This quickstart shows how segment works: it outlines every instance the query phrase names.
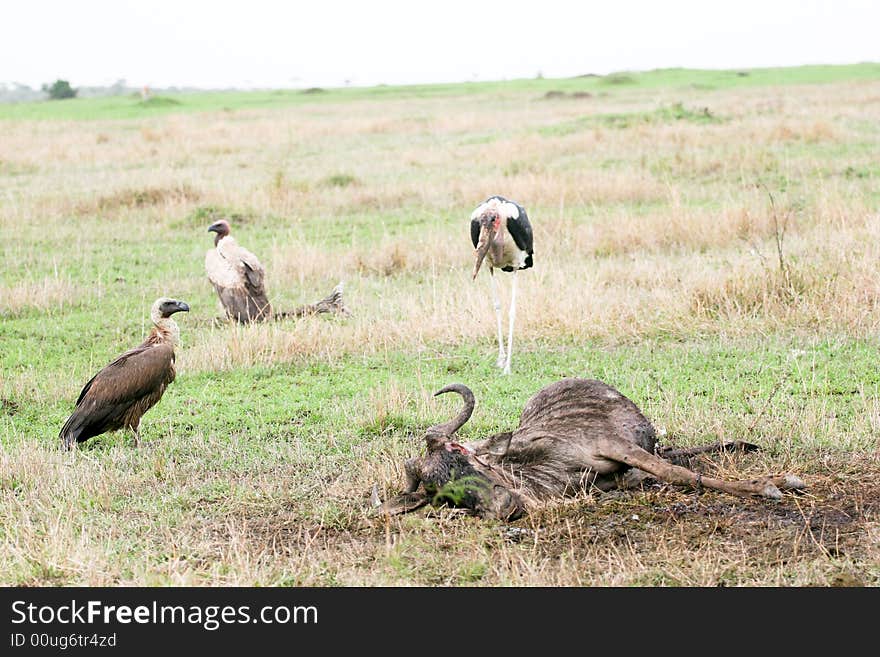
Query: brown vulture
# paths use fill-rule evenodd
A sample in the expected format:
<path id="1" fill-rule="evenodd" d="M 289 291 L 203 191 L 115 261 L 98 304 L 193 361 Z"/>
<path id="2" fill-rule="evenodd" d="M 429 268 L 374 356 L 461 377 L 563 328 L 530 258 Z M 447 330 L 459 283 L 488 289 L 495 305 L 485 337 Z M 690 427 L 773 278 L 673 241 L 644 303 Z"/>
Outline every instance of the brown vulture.
<path id="1" fill-rule="evenodd" d="M 342 300 L 342 284 L 337 285 L 329 296 L 314 304 L 305 305 L 288 312 L 274 312 L 267 296 L 264 283 L 265 269 L 254 254 L 240 245 L 230 234 L 230 223 L 220 219 L 209 226 L 207 231 L 216 233 L 214 240 L 215 247 L 205 253 L 205 268 L 209 279 L 216 291 L 228 317 L 241 323 L 257 322 L 329 312 L 349 313 Z"/>
<path id="2" fill-rule="evenodd" d="M 69 450 L 77 443 L 106 432 L 126 428 L 133 432 L 136 446 L 140 444 L 139 425 L 142 415 L 159 401 L 168 385 L 176 378 L 174 347 L 179 341 L 179 327 L 171 316 L 175 313 L 189 310 L 189 306 L 181 301 L 164 297 L 156 300 L 151 309 L 151 320 L 155 326 L 141 345 L 124 353 L 98 372 L 82 389 L 73 412 L 62 427 L 59 435 L 63 449 Z"/>

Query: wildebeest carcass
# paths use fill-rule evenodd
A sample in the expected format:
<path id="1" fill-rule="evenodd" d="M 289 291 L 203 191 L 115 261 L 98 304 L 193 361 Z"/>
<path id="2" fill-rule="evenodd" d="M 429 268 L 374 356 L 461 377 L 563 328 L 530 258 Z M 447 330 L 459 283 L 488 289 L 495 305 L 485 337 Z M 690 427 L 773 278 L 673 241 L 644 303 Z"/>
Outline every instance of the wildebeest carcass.
<path id="1" fill-rule="evenodd" d="M 712 489 L 740 496 L 758 496 L 780 500 L 782 490 L 801 489 L 805 485 L 798 477 L 788 474 L 767 476 L 744 481 L 729 481 L 708 477 L 671 462 L 701 452 L 758 448 L 742 441 L 683 450 L 659 450 L 655 428 L 630 399 L 600 380 L 567 378 L 548 385 L 528 400 L 515 431 L 499 433 L 483 440 L 462 444 L 455 441 L 455 434 L 469 419 L 476 403 L 472 391 L 463 384 L 448 385 L 435 394 L 455 392 L 462 396 L 465 406 L 454 420 L 428 428 L 425 435 L 427 454 L 405 461 L 407 487 L 402 494 L 379 505 L 376 494 L 373 502 L 380 512 L 395 514 L 414 510 L 428 503 L 443 503 L 465 508 L 479 516 L 507 520 L 516 519 L 544 501 L 575 495 L 593 487 L 603 490 L 631 487 L 649 475 L 667 483 Z"/>

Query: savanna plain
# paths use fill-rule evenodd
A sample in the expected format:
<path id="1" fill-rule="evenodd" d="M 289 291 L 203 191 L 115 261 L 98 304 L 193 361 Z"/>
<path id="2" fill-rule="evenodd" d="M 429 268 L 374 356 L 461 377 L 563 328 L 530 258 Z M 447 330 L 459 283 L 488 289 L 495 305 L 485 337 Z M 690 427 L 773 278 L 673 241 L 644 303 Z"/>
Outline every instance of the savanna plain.
<path id="1" fill-rule="evenodd" d="M 600 586 L 876 586 L 880 580 L 880 239 L 880 64 L 741 71 L 665 71 L 454 85 L 101 98 L 0 106 L 0 581 L 4 585 Z M 478 407 L 460 433 L 463 442 L 515 427 L 526 400 L 543 386 L 568 375 L 601 379 L 631 398 L 662 433 L 662 444 L 682 447 L 738 439 L 760 445 L 760 453 L 704 456 L 693 467 L 729 479 L 786 471 L 805 479 L 807 490 L 776 502 L 654 484 L 633 491 L 583 493 L 509 523 L 481 520 L 442 506 L 388 518 L 370 513 L 373 484 L 383 499 L 401 490 L 404 460 L 423 450 L 423 430 L 456 414 L 460 400 L 431 393 L 453 381 L 473 388 Z M 140 449 L 126 432 L 101 435 L 68 454 L 59 449 L 58 433 L 85 382 L 101 367 L 146 336 L 150 304 L 160 295 L 184 299 L 176 380 L 142 420 Z M 471 281 L 470 212 L 493 193 L 524 204 L 534 227 L 535 268 L 520 273 L 512 375 L 500 376 L 487 271 Z M 235 237 L 266 265 L 269 297 L 279 310 L 318 300 L 342 280 L 351 316 L 315 316 L 251 326 L 227 324 L 203 266 L 209 223 L 229 218 Z M 506 300 L 511 276 L 499 276 Z"/>

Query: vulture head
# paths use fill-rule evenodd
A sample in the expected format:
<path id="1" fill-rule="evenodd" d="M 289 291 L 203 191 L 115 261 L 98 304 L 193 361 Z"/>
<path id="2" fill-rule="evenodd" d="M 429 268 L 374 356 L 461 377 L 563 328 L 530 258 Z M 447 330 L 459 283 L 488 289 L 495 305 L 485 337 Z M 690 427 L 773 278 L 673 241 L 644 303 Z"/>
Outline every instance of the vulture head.
<path id="1" fill-rule="evenodd" d="M 501 233 L 502 225 L 501 216 L 496 208 L 490 207 L 483 212 L 478 218 L 480 229 L 478 241 L 475 251 L 475 262 L 472 277 L 475 279 L 485 257 L 491 248 L 496 259 L 500 260 L 502 244 L 502 237 Z"/>
<path id="2" fill-rule="evenodd" d="M 218 220 L 210 225 L 207 230 L 216 234 L 214 241 L 216 246 L 219 241 L 230 234 L 230 225 L 228 221 L 224 220 Z"/>
<path id="3" fill-rule="evenodd" d="M 159 329 L 170 334 L 173 342 L 177 343 L 179 339 L 179 329 L 176 323 L 172 318 L 173 314 L 179 312 L 188 312 L 190 308 L 187 303 L 172 298 L 162 297 L 155 301 L 151 309 L 151 320 Z"/>

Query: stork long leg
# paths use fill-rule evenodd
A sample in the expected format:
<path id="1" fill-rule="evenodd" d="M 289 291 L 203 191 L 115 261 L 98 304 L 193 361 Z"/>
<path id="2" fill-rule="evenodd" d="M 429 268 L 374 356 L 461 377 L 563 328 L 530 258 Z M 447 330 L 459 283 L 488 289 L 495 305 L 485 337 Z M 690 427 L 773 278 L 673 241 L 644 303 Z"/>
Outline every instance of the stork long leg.
<path id="1" fill-rule="evenodd" d="M 509 329 L 506 360 L 504 365 L 503 374 L 510 374 L 511 370 L 511 363 L 514 327 L 516 311 L 517 274 L 517 270 L 513 270 L 511 300 L 509 310 Z"/>
<path id="2" fill-rule="evenodd" d="M 490 274 L 491 288 L 493 300 L 493 306 L 496 313 L 499 350 L 498 358 L 496 364 L 500 368 L 505 366 L 505 352 L 503 338 L 501 306 L 498 290 L 498 285 L 492 269 L 490 269 Z"/>

